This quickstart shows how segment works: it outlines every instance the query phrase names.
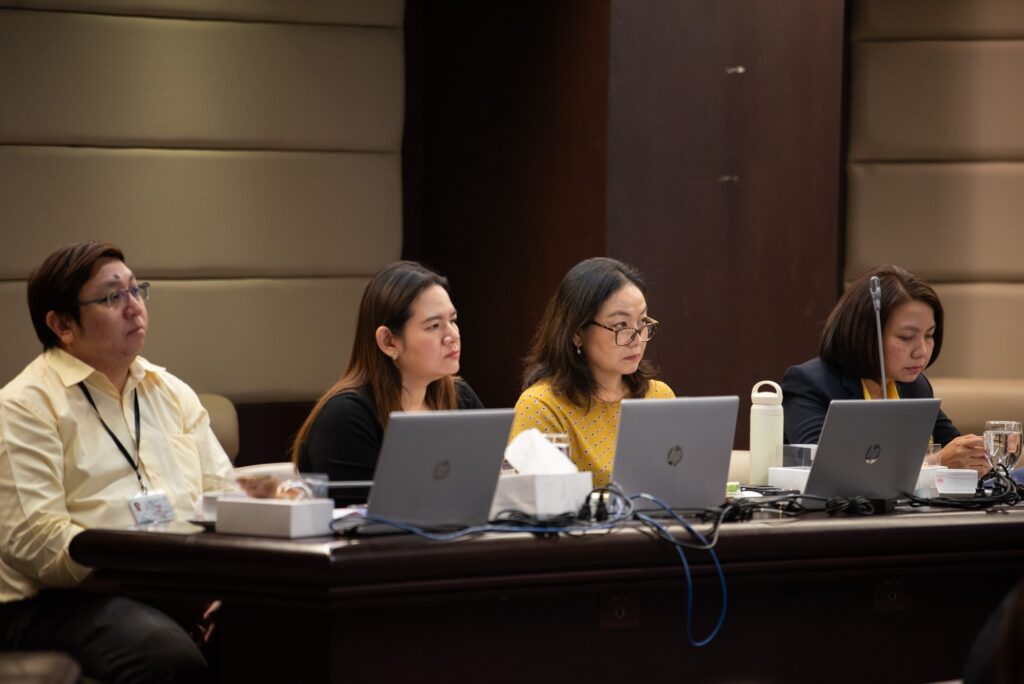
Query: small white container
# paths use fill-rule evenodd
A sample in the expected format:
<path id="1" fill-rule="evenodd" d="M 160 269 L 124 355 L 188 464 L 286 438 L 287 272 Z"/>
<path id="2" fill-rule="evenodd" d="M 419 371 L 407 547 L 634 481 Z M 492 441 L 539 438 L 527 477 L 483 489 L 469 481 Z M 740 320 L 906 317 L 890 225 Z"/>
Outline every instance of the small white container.
<path id="1" fill-rule="evenodd" d="M 915 495 L 928 498 L 934 497 L 938 495 L 935 477 L 937 472 L 941 470 L 948 470 L 947 466 L 941 466 L 927 465 L 922 467 L 919 476 L 915 489 Z"/>
<path id="2" fill-rule="evenodd" d="M 978 475 L 976 471 L 969 469 L 945 469 L 936 470 L 934 476 L 936 489 L 940 495 L 973 495 L 977 489 Z"/>

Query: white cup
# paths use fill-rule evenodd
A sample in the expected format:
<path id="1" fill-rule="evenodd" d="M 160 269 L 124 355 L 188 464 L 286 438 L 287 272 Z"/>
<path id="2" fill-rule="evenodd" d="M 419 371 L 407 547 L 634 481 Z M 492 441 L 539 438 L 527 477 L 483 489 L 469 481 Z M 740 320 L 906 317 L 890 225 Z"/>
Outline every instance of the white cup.
<path id="1" fill-rule="evenodd" d="M 929 443 L 924 456 L 924 466 L 941 466 L 941 460 L 939 455 L 942 448 L 942 444 Z"/>

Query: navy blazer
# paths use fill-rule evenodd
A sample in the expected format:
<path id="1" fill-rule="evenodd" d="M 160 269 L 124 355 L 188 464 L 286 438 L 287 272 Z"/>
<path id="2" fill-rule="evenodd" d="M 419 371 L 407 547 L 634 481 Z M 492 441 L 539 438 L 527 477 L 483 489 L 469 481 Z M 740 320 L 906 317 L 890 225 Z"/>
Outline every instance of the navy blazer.
<path id="1" fill-rule="evenodd" d="M 785 442 L 795 444 L 817 444 L 829 405 L 833 399 L 864 399 L 863 390 L 860 379 L 843 373 L 840 369 L 817 357 L 804 363 L 787 369 L 782 381 L 785 433 Z M 897 392 L 901 398 L 933 398 L 933 390 L 927 378 L 921 373 L 913 383 L 896 382 Z M 944 446 L 961 434 L 940 409 L 932 435 L 933 441 Z"/>

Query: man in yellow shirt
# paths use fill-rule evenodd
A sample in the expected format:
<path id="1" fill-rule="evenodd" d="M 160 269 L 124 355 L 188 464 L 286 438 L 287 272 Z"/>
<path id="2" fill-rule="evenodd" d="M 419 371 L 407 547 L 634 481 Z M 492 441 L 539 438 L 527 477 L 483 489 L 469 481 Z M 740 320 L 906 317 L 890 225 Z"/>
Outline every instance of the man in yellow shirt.
<path id="1" fill-rule="evenodd" d="M 0 649 L 63 650 L 75 656 L 86 675 L 108 682 L 199 681 L 206 676 L 207 662 L 181 626 L 156 609 L 129 599 L 76 589 L 91 572 L 69 557 L 69 541 L 83 529 L 97 527 L 119 528 L 191 517 L 204 492 L 224 489 L 230 482 L 231 464 L 210 429 L 208 415 L 191 389 L 179 379 L 140 357 L 148 327 L 147 301 L 150 284 L 137 282 L 117 246 L 91 241 L 65 247 L 50 255 L 28 280 L 30 318 L 45 351 L 0 391 Z"/>

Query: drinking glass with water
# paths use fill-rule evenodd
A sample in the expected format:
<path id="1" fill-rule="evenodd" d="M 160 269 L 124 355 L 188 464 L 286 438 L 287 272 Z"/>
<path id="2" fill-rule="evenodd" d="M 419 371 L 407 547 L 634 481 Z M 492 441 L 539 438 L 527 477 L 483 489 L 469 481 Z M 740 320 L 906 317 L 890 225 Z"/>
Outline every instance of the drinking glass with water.
<path id="1" fill-rule="evenodd" d="M 986 455 L 992 468 L 1002 465 L 1008 471 L 1013 470 L 1020 461 L 1024 432 L 1020 421 L 986 421 L 983 437 Z"/>

